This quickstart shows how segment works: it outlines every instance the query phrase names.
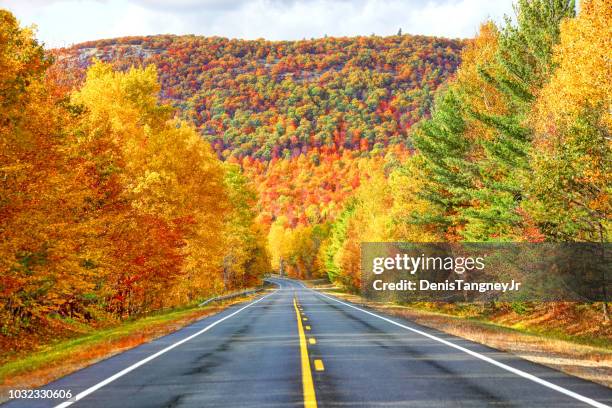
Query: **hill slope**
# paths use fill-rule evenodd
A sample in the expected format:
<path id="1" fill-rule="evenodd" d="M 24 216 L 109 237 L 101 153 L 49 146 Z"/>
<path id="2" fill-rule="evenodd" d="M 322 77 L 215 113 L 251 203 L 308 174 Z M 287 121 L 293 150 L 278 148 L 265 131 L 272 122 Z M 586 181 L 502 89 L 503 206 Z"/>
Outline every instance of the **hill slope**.
<path id="1" fill-rule="evenodd" d="M 308 206 L 322 218 L 334 214 L 338 205 L 360 181 L 364 166 L 351 163 L 354 158 L 380 155 L 391 145 L 411 146 L 406 135 L 413 124 L 428 114 L 434 90 L 456 70 L 463 41 L 409 35 L 385 37 L 327 38 L 312 40 L 274 42 L 262 40 L 252 41 L 164 35 L 94 41 L 55 51 L 60 68 L 73 72 L 72 78 L 78 82 L 94 57 L 111 63 L 124 70 L 133 65 L 156 64 L 162 85 L 162 97 L 180 109 L 181 115 L 193 122 L 222 158 L 241 163 L 248 173 L 257 176 L 262 198 L 261 207 L 265 219 L 272 219 L 282 214 L 288 216 L 291 224 L 306 222 Z M 299 157 L 315 169 L 306 170 L 302 177 L 318 177 L 306 191 L 297 183 L 269 182 L 267 174 L 285 173 L 284 168 L 295 167 L 302 173 L 303 166 L 293 160 Z M 341 161 L 338 172 L 316 171 L 320 163 Z"/>

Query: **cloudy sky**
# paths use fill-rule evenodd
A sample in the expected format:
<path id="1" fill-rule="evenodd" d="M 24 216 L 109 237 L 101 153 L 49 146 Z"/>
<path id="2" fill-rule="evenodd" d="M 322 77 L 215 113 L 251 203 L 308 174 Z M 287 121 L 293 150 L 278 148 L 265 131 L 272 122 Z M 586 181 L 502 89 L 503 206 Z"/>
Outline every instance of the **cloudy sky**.
<path id="1" fill-rule="evenodd" d="M 512 15 L 512 0 L 150 0 L 0 0 L 0 7 L 11 10 L 24 25 L 36 24 L 38 28 L 38 38 L 50 47 L 61 47 L 88 40 L 134 35 L 148 35 L 161 33 L 212 35 L 247 39 L 264 38 L 273 40 L 310 38 L 314 37 L 366 35 L 372 34 L 387 35 L 395 34 L 400 26 L 404 33 L 435 35 L 450 37 L 470 37 L 474 35 L 480 22 L 488 18 L 498 21 L 503 19 L 504 14 Z"/>

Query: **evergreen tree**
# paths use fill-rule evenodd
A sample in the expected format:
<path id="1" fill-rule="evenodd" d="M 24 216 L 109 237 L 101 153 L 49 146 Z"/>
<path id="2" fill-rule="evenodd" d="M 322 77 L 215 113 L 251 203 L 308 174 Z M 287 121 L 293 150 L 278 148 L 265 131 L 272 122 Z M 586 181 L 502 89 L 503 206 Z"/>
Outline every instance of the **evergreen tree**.
<path id="1" fill-rule="evenodd" d="M 464 136 L 466 124 L 462 114 L 462 108 L 454 90 L 449 88 L 437 98 L 431 120 L 423 122 L 413 136 L 415 144 L 425 159 L 425 171 L 428 177 L 421 192 L 422 197 L 432 204 L 430 211 L 415 218 L 415 222 L 434 225 L 442 232 L 450 233 L 461 224 L 459 209 L 467 205 L 469 199 L 467 192 L 472 186 L 472 167 L 466 159 L 472 146 Z"/>
<path id="2" fill-rule="evenodd" d="M 467 227 L 463 235 L 467 240 L 510 239 L 520 239 L 523 218 L 518 209 L 523 199 L 525 186 L 529 178 L 529 154 L 533 132 L 528 126 L 527 118 L 536 95 L 555 69 L 552 54 L 553 47 L 559 42 L 560 22 L 575 15 L 575 5 L 573 0 L 520 0 L 515 8 L 517 16 L 516 25 L 508 18 L 500 33 L 497 56 L 494 67 L 481 67 L 480 72 L 483 79 L 495 87 L 504 98 L 508 111 L 502 114 L 487 114 L 468 109 L 470 116 L 491 129 L 493 133 L 493 139 L 480 139 L 485 156 L 477 163 L 483 187 L 473 191 L 471 201 L 480 203 L 465 212 Z"/>

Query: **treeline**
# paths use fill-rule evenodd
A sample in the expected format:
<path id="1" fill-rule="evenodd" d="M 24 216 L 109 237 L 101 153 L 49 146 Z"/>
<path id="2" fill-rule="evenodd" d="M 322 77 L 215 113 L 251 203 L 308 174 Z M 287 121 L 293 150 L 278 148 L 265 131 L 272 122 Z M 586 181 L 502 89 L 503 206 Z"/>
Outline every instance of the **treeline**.
<path id="1" fill-rule="evenodd" d="M 363 181 L 350 196 L 345 199 L 343 207 L 338 208 L 333 220 L 323 220 L 319 223 L 291 225 L 287 217 L 279 217 L 271 225 L 269 236 L 269 246 L 272 257 L 272 267 L 294 277 L 305 279 L 324 277 L 349 289 L 357 290 L 360 286 L 360 242 L 408 241 L 413 242 L 442 241 L 441 237 L 434 231 L 411 222 L 412 214 L 426 211 L 429 203 L 417 195 L 426 181 L 419 173 L 423 165 L 422 159 L 418 156 L 407 157 L 390 152 L 378 160 L 371 159 L 362 162 L 360 170 L 363 175 Z"/>
<path id="2" fill-rule="evenodd" d="M 454 78 L 438 92 L 431 118 L 422 121 L 411 134 L 418 151 L 405 162 L 371 170 L 373 176 L 359 187 L 355 197 L 349 201 L 318 248 L 318 262 L 313 274 L 327 273 L 331 279 L 352 288 L 360 285 L 359 243 L 365 241 L 459 241 L 570 242 L 574 241 L 609 242 L 611 227 L 612 191 L 611 84 L 612 72 L 610 39 L 612 35 L 612 4 L 604 0 L 584 0 L 576 17 L 574 1 L 564 0 L 518 0 L 516 21 L 508 20 L 500 28 L 491 22 L 483 24 L 477 37 L 461 53 L 462 62 Z M 285 258 L 298 258 L 300 253 L 288 253 Z"/>
<path id="3" fill-rule="evenodd" d="M 255 221 L 256 192 L 237 166 L 220 162 L 211 148 L 189 124 L 174 118 L 174 108 L 158 103 L 159 86 L 155 66 L 118 72 L 105 63 L 96 62 L 89 68 L 82 86 L 74 91 L 63 87 L 51 60 L 29 30 L 20 28 L 11 13 L 0 9 L 0 328 L 5 340 L 13 338 L 18 344 L 46 332 L 57 333 L 73 324 L 95 324 L 192 302 L 216 293 L 258 283 L 262 274 L 270 269 L 264 232 Z"/>
<path id="4" fill-rule="evenodd" d="M 407 157 L 410 151 L 401 145 L 393 145 L 383 151 L 373 152 L 371 157 L 363 157 L 354 151 L 345 151 L 341 154 L 320 154 L 309 152 L 292 159 L 274 159 L 267 163 L 247 158 L 243 159 L 242 164 L 245 175 L 253 180 L 259 194 L 259 219 L 267 226 L 274 222 L 292 227 L 313 225 L 332 220 L 341 212 L 346 200 L 354 195 L 356 189 L 363 183 L 368 181 L 372 168 L 388 165 L 392 161 L 399 162 Z"/>

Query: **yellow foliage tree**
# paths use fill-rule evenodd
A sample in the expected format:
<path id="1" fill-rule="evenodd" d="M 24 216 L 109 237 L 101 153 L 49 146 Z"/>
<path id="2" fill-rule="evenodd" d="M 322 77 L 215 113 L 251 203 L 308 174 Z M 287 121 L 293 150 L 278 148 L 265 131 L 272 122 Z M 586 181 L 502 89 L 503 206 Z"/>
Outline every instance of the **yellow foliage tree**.
<path id="1" fill-rule="evenodd" d="M 558 67 L 547 86 L 543 88 L 534 110 L 533 122 L 537 130 L 542 134 L 554 132 L 558 126 L 566 127 L 572 124 L 576 117 L 583 114 L 585 110 L 597 111 L 599 125 L 610 131 L 612 127 L 612 115 L 610 109 L 612 98 L 612 24 L 612 6 L 608 0 L 588 0 L 581 3 L 581 10 L 577 18 L 564 20 L 561 25 L 560 42 L 555 48 L 553 58 Z"/>
<path id="2" fill-rule="evenodd" d="M 462 62 L 457 71 L 455 78 L 452 82 L 452 86 L 457 92 L 465 106 L 469 106 L 473 114 L 503 114 L 507 112 L 506 102 L 498 90 L 491 82 L 484 79 L 482 73 L 483 68 L 489 72 L 496 72 L 498 68 L 496 59 L 498 51 L 499 30 L 494 23 L 489 21 L 481 25 L 480 29 L 476 37 L 462 50 L 461 55 Z M 465 136 L 473 141 L 492 138 L 491 129 L 480 122 L 467 117 L 469 125 L 465 129 Z"/>
<path id="3" fill-rule="evenodd" d="M 50 321 L 47 317 L 61 315 L 73 318 L 83 318 L 91 314 L 90 297 L 95 288 L 95 271 L 88 267 L 87 254 L 93 252 L 95 234 L 90 234 L 91 216 L 91 198 L 94 194 L 86 168 L 80 158 L 72 155 L 69 146 L 71 138 L 70 127 L 74 113 L 63 102 L 63 95 L 44 76 L 50 63 L 41 46 L 37 44 L 30 29 L 21 29 L 13 15 L 0 9 L 0 302 L 0 322 L 2 334 L 15 334 L 26 328 L 36 335 L 36 328 L 46 327 Z"/>
<path id="4" fill-rule="evenodd" d="M 142 69 L 132 68 L 124 73 L 115 71 L 107 64 L 96 62 L 90 69 L 83 87 L 72 95 L 72 103 L 84 107 L 88 114 L 84 126 L 87 135 L 107 134 L 110 142 L 116 146 L 120 158 L 112 162 L 120 177 L 122 191 L 117 199 L 130 203 L 127 215 L 131 222 L 114 225 L 121 237 L 128 225 L 137 230 L 141 226 L 136 220 L 141 217 L 148 222 L 157 222 L 167 228 L 166 238 L 176 240 L 171 234 L 179 234 L 181 243 L 170 244 L 176 249 L 179 245 L 183 261 L 176 273 L 183 278 L 167 298 L 172 302 L 189 301 L 222 288 L 222 282 L 219 276 L 224 240 L 222 232 L 224 228 L 223 215 L 229 211 L 230 206 L 223 179 L 223 169 L 207 143 L 203 141 L 192 127 L 172 118 L 172 108 L 158 103 L 159 86 L 155 66 Z M 160 266 L 131 253 L 134 248 L 115 248 L 127 257 L 127 262 L 147 263 L 148 274 L 152 276 L 165 276 L 170 272 L 156 269 Z M 121 277 L 121 287 L 137 277 Z"/>
<path id="5" fill-rule="evenodd" d="M 396 170 L 391 173 L 388 180 L 390 192 L 393 198 L 393 204 L 391 208 L 390 215 L 393 221 L 393 228 L 391 234 L 392 240 L 396 241 L 417 242 L 438 242 L 442 240 L 435 229 L 425 225 L 415 223 L 413 220 L 431 210 L 427 201 L 420 197 L 423 185 L 425 181 L 426 175 L 424 171 L 423 157 L 418 154 L 409 158 L 401 168 Z"/>
<path id="6" fill-rule="evenodd" d="M 260 283 L 262 275 L 270 271 L 270 262 L 265 240 L 265 236 L 262 226 L 256 222 L 256 216 L 255 205 L 257 198 L 255 191 L 237 165 L 225 164 L 225 180 L 230 202 L 232 206 L 230 213 L 225 219 L 226 226 L 224 255 L 223 260 L 223 279 L 224 289 L 232 289 L 246 285 Z"/>
<path id="7" fill-rule="evenodd" d="M 612 131 L 611 103 L 612 99 L 612 8 L 609 1 L 602 0 L 589 0 L 581 4 L 581 12 L 576 18 L 566 20 L 561 24 L 560 42 L 555 49 L 553 57 L 558 67 L 550 81 L 541 91 L 530 118 L 536 133 L 534 140 L 534 152 L 531 159 L 534 171 L 530 186 L 530 194 L 535 199 L 526 206 L 536 220 L 540 220 L 545 226 L 547 234 L 554 239 L 566 241 L 608 241 L 612 227 Z"/>

